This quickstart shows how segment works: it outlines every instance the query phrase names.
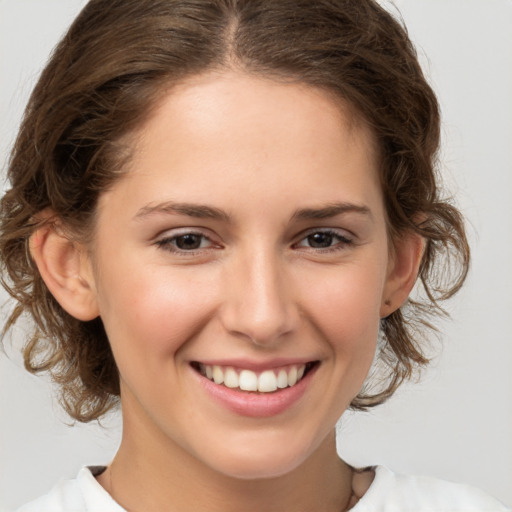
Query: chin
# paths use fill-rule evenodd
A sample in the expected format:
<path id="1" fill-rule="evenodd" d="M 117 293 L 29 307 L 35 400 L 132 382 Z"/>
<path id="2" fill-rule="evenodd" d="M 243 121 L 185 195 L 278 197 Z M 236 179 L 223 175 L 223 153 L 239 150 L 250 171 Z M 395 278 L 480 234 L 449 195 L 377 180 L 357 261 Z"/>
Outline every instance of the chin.
<path id="1" fill-rule="evenodd" d="M 225 475 L 229 477 L 241 480 L 253 480 L 277 478 L 292 472 L 301 464 L 302 460 L 293 460 L 288 459 L 280 460 L 270 460 L 261 458 L 257 460 L 253 459 L 247 460 L 237 460 L 214 469 L 221 472 Z"/>
<path id="2" fill-rule="evenodd" d="M 302 447 L 290 445 L 290 440 L 283 442 L 278 446 L 274 443 L 269 443 L 262 447 L 261 443 L 249 443 L 245 445 L 233 445 L 221 456 L 212 454 L 215 462 L 209 466 L 214 470 L 229 477 L 244 480 L 250 480 L 276 478 L 292 472 L 300 466 L 311 454 Z"/>

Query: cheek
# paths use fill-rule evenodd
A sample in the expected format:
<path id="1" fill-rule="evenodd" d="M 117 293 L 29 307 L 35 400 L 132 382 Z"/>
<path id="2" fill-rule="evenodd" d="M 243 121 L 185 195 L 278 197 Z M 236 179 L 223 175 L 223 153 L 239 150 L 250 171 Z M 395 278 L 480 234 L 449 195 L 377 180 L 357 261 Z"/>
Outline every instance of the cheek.
<path id="1" fill-rule="evenodd" d="M 307 299 L 307 308 L 316 327 L 329 342 L 334 350 L 349 358 L 360 358 L 365 360 L 373 357 L 380 319 L 379 313 L 383 286 L 383 276 L 379 266 L 359 266 L 354 264 L 331 271 L 329 275 L 317 276 L 314 282 L 306 280 L 304 288 Z"/>
<path id="2" fill-rule="evenodd" d="M 205 276 L 193 276 L 190 272 L 174 271 L 164 267 L 144 271 L 140 269 L 122 277 L 122 268 L 131 268 L 122 264 L 110 270 L 99 294 L 100 313 L 116 358 L 130 359 L 134 357 L 163 362 L 166 355 L 174 355 L 189 340 L 201 331 L 210 316 L 215 298 L 211 293 L 216 288 L 205 283 Z"/>

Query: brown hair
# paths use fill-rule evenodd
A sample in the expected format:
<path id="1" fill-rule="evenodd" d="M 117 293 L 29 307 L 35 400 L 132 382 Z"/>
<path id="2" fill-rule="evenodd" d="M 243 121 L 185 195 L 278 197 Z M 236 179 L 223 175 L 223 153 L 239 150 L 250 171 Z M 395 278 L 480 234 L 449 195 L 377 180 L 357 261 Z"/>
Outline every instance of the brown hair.
<path id="1" fill-rule="evenodd" d="M 379 148 L 381 180 L 392 239 L 411 231 L 421 234 L 426 243 L 419 274 L 424 299 L 412 300 L 383 320 L 378 382 L 370 381 L 354 400 L 351 407 L 361 409 L 384 402 L 414 370 L 428 363 L 423 347 L 430 316 L 442 312 L 439 302 L 453 295 L 463 283 L 469 264 L 469 251 L 460 214 L 449 202 L 441 199 L 437 185 L 436 158 L 439 142 L 439 114 L 437 100 L 421 71 L 414 49 L 402 24 L 373 0 L 90 0 L 54 52 L 31 96 L 9 163 L 8 174 L 11 185 L 0 204 L 2 281 L 17 303 L 5 326 L 4 335 L 24 312 L 35 321 L 34 333 L 24 349 L 25 365 L 32 372 L 49 371 L 62 389 L 63 405 L 72 417 L 82 422 L 98 418 L 119 400 L 119 376 L 101 320 L 82 322 L 67 314 L 49 292 L 29 254 L 28 240 L 38 225 L 36 215 L 49 206 L 72 234 L 84 237 L 92 232 L 98 196 L 120 176 L 128 155 L 121 143 L 124 137 L 144 122 L 162 91 L 185 77 L 219 67 L 233 67 L 251 73 L 293 80 L 328 90 L 349 103 L 373 131 Z"/>

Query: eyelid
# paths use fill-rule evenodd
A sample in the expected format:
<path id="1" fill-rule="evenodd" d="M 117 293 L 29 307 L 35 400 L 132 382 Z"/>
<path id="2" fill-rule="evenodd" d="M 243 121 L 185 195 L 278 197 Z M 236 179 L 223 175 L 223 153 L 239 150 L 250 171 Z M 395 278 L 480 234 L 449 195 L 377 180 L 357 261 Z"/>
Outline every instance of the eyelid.
<path id="1" fill-rule="evenodd" d="M 204 236 L 204 237 L 212 240 L 219 237 L 210 229 L 202 226 L 198 226 L 194 225 L 189 226 L 185 226 L 175 227 L 171 227 L 164 229 L 159 230 L 157 234 L 152 237 L 155 242 L 161 239 L 165 239 L 174 238 L 188 234 Z"/>
<path id="2" fill-rule="evenodd" d="M 347 240 L 353 241 L 356 237 L 354 234 L 346 229 L 324 226 L 326 227 L 318 227 L 306 229 L 297 236 L 295 240 L 299 241 L 307 237 L 316 233 L 322 233 L 331 234 Z"/>

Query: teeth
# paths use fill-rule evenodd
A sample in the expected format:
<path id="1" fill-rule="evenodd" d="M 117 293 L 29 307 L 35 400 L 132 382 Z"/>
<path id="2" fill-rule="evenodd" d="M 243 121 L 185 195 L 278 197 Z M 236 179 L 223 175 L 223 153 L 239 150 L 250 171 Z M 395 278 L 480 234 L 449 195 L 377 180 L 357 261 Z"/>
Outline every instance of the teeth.
<path id="1" fill-rule="evenodd" d="M 224 374 L 224 385 L 227 387 L 231 388 L 235 388 L 239 387 L 239 380 L 238 375 L 233 368 L 227 368 Z"/>
<path id="2" fill-rule="evenodd" d="M 277 373 L 273 370 L 267 370 L 259 374 L 245 368 L 239 372 L 232 367 L 228 367 L 200 365 L 200 369 L 203 375 L 217 384 L 223 384 L 229 388 L 238 388 L 244 391 L 257 391 L 263 393 L 270 393 L 280 389 L 293 386 L 303 378 L 305 372 L 306 365 L 291 365 L 285 369 L 281 368 Z"/>
<path id="3" fill-rule="evenodd" d="M 212 371 L 213 381 L 217 384 L 222 384 L 224 381 L 224 374 L 220 366 L 214 366 Z"/>
<path id="4" fill-rule="evenodd" d="M 258 391 L 263 392 L 274 392 L 277 388 L 277 379 L 273 371 L 267 370 L 262 373 L 259 377 L 258 382 Z"/>
<path id="5" fill-rule="evenodd" d="M 284 388 L 288 387 L 288 376 L 285 370 L 281 369 L 278 374 L 277 381 L 277 387 L 281 389 Z"/>
<path id="6" fill-rule="evenodd" d="M 296 384 L 297 380 L 297 369 L 294 365 L 290 370 L 289 374 L 288 375 L 288 382 L 289 386 L 292 386 Z"/>
<path id="7" fill-rule="evenodd" d="M 248 370 L 242 370 L 239 377 L 239 386 L 241 390 L 250 391 L 258 391 L 258 379 L 257 375 L 253 372 Z"/>

